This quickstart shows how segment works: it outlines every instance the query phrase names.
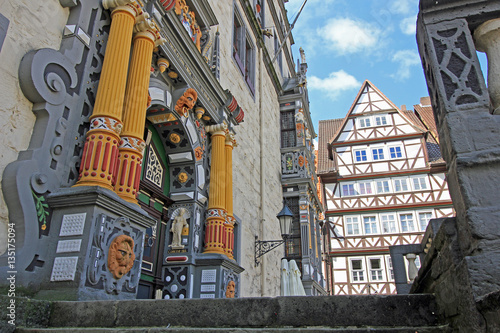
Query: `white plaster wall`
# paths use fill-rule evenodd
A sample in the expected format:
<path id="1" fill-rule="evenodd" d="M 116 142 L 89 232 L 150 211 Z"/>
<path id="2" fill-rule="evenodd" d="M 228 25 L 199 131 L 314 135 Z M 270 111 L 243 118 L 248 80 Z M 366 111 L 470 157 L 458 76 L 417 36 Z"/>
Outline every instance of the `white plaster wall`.
<path id="1" fill-rule="evenodd" d="M 6 37 L 0 55 L 0 136 L 2 140 L 0 147 L 0 176 L 8 164 L 16 160 L 19 152 L 27 149 L 35 120 L 35 116 L 32 112 L 32 103 L 27 100 L 20 89 L 18 77 L 18 70 L 21 59 L 28 52 L 35 49 L 48 48 L 59 49 L 64 26 L 67 20 L 69 10 L 61 7 L 59 0 L 45 0 L 41 1 L 25 0 L 0 0 L 0 13 L 10 21 Z M 6 226 L 8 219 L 8 210 L 1 192 L 0 193 L 0 254 L 5 251 L 6 243 Z"/>
<path id="2" fill-rule="evenodd" d="M 236 128 L 238 145 L 233 152 L 234 214 L 241 218 L 241 264 L 246 270 L 241 274 L 240 297 L 276 296 L 280 294 L 280 261 L 283 254 L 283 247 L 274 250 L 262 257 L 259 267 L 254 266 L 254 243 L 256 234 L 262 240 L 281 239 L 279 225 L 276 215 L 282 208 L 279 115 L 278 97 L 256 47 L 256 55 L 255 96 L 252 95 L 232 56 L 233 3 L 237 5 L 241 16 L 245 19 L 244 11 L 239 1 L 208 0 L 219 22 L 221 62 L 220 82 L 223 88 L 230 89 L 245 113 L 245 120 Z M 266 14 L 266 21 L 271 18 L 268 10 Z M 250 30 L 250 34 L 255 46 L 255 39 Z M 251 29 L 249 23 L 245 22 L 247 29 Z"/>

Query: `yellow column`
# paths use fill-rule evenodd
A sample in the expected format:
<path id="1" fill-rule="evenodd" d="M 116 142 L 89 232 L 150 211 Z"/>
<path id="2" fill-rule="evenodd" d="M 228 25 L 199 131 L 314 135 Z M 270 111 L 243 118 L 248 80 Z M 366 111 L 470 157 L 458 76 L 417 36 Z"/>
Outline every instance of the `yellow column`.
<path id="1" fill-rule="evenodd" d="M 226 219 L 227 213 L 225 205 L 226 198 L 225 194 L 226 188 L 225 147 L 224 149 L 227 129 L 226 124 L 219 124 L 206 127 L 206 131 L 211 134 L 212 146 L 211 167 L 210 176 L 209 199 L 206 224 L 205 237 L 205 246 L 204 253 L 214 253 L 225 254 L 225 247 L 224 240 L 225 230 L 224 226 Z"/>
<path id="2" fill-rule="evenodd" d="M 226 204 L 227 216 L 224 227 L 225 227 L 225 252 L 229 259 L 234 259 L 233 255 L 234 245 L 234 228 L 235 220 L 233 214 L 233 183 L 232 160 L 232 155 L 233 147 L 237 146 L 233 134 L 227 134 L 225 144 L 226 175 L 225 204 Z"/>
<path id="3" fill-rule="evenodd" d="M 117 1 L 103 0 L 103 5 L 106 9 L 115 7 L 111 15 L 112 20 L 95 103 L 92 116 L 90 120 L 90 130 L 88 131 L 80 168 L 78 181 L 74 186 L 99 186 L 113 190 L 112 183 L 116 175 L 115 171 L 118 152 L 119 135 L 122 128 L 121 122 L 126 81 L 132 35 L 133 29 L 137 15 L 141 13 L 140 7 L 131 0 L 121 0 Z"/>
<path id="4" fill-rule="evenodd" d="M 118 168 L 116 176 L 115 191 L 121 198 L 132 203 L 137 203 L 136 195 L 139 189 L 140 176 L 142 167 L 142 160 L 145 143 L 143 139 L 144 128 L 148 101 L 148 92 L 150 77 L 150 72 L 153 49 L 157 40 L 160 44 L 163 41 L 153 23 L 149 19 L 136 24 L 134 30 L 136 33 L 133 40 L 133 51 L 129 69 L 125 98 L 123 121 L 123 131 L 121 135 L 118 157 Z"/>

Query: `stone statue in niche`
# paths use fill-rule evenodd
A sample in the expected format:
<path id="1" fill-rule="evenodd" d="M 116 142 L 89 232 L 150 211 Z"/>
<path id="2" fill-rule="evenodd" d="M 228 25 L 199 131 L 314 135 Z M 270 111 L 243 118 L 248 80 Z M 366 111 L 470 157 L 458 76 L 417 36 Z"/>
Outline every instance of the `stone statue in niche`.
<path id="1" fill-rule="evenodd" d="M 232 280 L 230 280 L 227 285 L 226 288 L 225 297 L 228 298 L 235 298 L 235 289 L 236 285 L 234 281 Z"/>
<path id="2" fill-rule="evenodd" d="M 189 213 L 186 208 L 180 208 L 174 212 L 170 231 L 172 232 L 172 241 L 169 246 L 173 249 L 182 249 L 185 247 L 182 243 L 182 235 L 186 233 L 186 228 L 188 234 L 189 226 L 187 222 L 187 218 L 189 218 Z"/>
<path id="3" fill-rule="evenodd" d="M 184 93 L 178 100 L 175 106 L 175 111 L 180 115 L 184 115 L 182 116 L 188 117 L 188 111 L 192 109 L 193 109 L 194 106 L 197 100 L 197 93 L 194 89 L 190 88 L 188 88 Z"/>
<path id="4" fill-rule="evenodd" d="M 108 255 L 108 270 L 112 273 L 113 277 L 117 280 L 121 278 L 130 271 L 134 264 L 135 259 L 135 255 L 133 251 L 134 247 L 134 243 L 133 239 L 129 236 L 125 235 L 121 235 L 116 237 L 112 242 L 109 248 Z"/>

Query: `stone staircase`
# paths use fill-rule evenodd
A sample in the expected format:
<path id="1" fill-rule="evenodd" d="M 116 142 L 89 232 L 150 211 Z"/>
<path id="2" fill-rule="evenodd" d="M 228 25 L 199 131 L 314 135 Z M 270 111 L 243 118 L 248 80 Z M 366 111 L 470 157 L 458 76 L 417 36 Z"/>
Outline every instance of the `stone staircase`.
<path id="1" fill-rule="evenodd" d="M 70 302 L 45 302 L 41 310 L 31 311 L 31 315 L 24 315 L 18 321 L 16 332 L 28 333 L 63 332 L 77 333 L 82 332 L 134 332 L 167 332 L 171 333 L 192 332 L 202 333 L 259 332 L 265 333 L 280 332 L 306 332 L 310 333 L 337 332 L 376 332 L 421 333 L 448 332 L 448 327 L 438 321 L 435 302 L 432 295 L 394 295 L 388 296 L 368 295 L 366 296 L 337 296 L 222 299 L 156 300 L 104 301 Z M 29 300 L 30 308 L 37 308 L 36 301 Z M 39 318 L 29 318 L 35 316 Z"/>

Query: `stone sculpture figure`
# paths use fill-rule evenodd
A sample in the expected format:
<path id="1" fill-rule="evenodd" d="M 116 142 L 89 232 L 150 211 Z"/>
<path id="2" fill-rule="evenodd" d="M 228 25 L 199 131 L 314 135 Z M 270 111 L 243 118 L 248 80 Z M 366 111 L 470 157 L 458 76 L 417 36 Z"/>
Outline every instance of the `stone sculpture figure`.
<path id="1" fill-rule="evenodd" d="M 108 270 L 112 273 L 113 277 L 117 280 L 121 278 L 130 271 L 134 264 L 135 259 L 134 248 L 134 243 L 133 239 L 129 236 L 125 235 L 121 235 L 114 238 L 109 248 L 108 255 Z"/>
<path id="2" fill-rule="evenodd" d="M 186 219 L 184 215 L 188 212 L 185 208 L 180 208 L 179 210 L 179 214 L 173 219 L 170 231 L 172 232 L 172 242 L 170 246 L 174 249 L 179 249 L 185 247 L 181 244 L 182 236 L 182 231 L 184 228 L 188 228 L 189 226 Z"/>

